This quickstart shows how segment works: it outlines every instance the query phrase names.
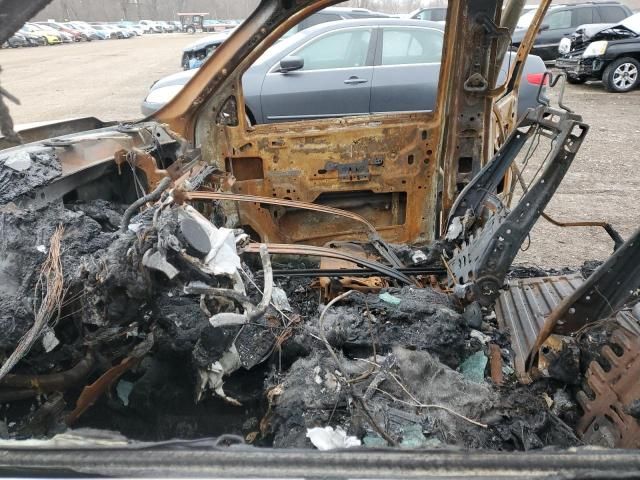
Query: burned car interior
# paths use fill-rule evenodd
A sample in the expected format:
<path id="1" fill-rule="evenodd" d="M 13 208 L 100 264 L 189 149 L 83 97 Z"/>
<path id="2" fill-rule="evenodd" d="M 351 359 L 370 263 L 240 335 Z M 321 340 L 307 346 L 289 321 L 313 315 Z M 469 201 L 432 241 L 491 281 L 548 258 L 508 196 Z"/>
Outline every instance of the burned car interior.
<path id="1" fill-rule="evenodd" d="M 599 472 L 606 478 L 640 469 L 640 302 L 640 229 L 625 239 L 607 222 L 566 222 L 544 213 L 589 132 L 589 125 L 563 99 L 564 77 L 549 74 L 539 92 L 539 106 L 517 118 L 517 96 L 523 65 L 551 0 L 542 0 L 504 84 L 493 87 L 524 1 L 449 0 L 436 109 L 432 112 L 403 112 L 256 125 L 245 115 L 241 74 L 289 29 L 336 0 L 261 0 L 253 14 L 227 38 L 174 99 L 152 116 L 136 122 L 103 123 L 93 118 L 14 131 L 6 106 L 1 102 L 0 175 L 1 242 L 0 273 L 0 470 L 52 466 L 74 472 L 148 476 L 185 473 L 180 466 L 191 465 L 191 474 L 368 477 L 453 474 L 501 477 L 504 472 L 576 476 Z M 513 263 L 537 221 L 550 221 L 560 228 L 603 227 L 612 252 L 609 258 L 572 271 L 517 268 Z M 19 26 L 47 2 L 37 1 L 27 8 L 6 0 L 0 7 Z M 11 35 L 12 21 L 0 28 L 0 35 Z"/>

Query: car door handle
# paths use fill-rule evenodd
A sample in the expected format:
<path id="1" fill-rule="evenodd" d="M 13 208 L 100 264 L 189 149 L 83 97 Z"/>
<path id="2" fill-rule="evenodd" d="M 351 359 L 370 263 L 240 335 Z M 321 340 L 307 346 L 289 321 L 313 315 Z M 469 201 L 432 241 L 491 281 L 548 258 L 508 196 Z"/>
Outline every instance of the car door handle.
<path id="1" fill-rule="evenodd" d="M 363 78 L 355 77 L 357 76 L 352 76 L 345 80 L 344 81 L 345 84 L 360 84 L 368 82 L 368 80 Z"/>

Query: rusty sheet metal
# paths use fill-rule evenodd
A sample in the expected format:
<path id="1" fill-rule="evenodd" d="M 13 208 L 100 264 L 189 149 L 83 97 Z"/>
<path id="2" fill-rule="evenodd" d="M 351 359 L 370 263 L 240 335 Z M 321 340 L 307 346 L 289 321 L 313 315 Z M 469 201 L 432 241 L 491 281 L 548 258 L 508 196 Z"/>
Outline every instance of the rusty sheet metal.
<path id="1" fill-rule="evenodd" d="M 266 204 L 308 210 L 318 211 L 340 217 L 348 218 L 364 225 L 369 231 L 369 233 L 376 234 L 375 227 L 364 218 L 352 212 L 340 209 L 305 202 L 253 195 L 249 195 L 226 192 L 201 192 L 176 192 L 176 198 L 187 200 L 224 200 L 238 202 L 247 202 L 257 204 Z"/>
<path id="2" fill-rule="evenodd" d="M 319 277 L 310 284 L 314 288 L 319 288 L 325 301 L 331 300 L 340 294 L 348 290 L 356 290 L 365 293 L 377 292 L 382 288 L 389 286 L 387 281 L 378 276 L 371 276 L 364 278 L 360 278 L 346 275 L 344 276 L 332 275 L 331 277 L 325 276 Z M 377 260 L 369 255 L 361 245 L 348 242 L 340 242 L 329 246 L 348 254 L 371 260 Z M 324 270 L 331 270 L 350 269 L 357 268 L 357 264 L 351 261 L 347 261 L 333 258 L 322 257 L 320 261 L 320 268 Z"/>
<path id="3" fill-rule="evenodd" d="M 583 281 L 580 274 L 521 279 L 508 281 L 508 287 L 500 296 L 496 304 L 496 314 L 500 327 L 509 330 L 513 349 L 515 353 L 515 362 L 516 371 L 520 381 L 528 383 L 530 379 L 526 371 L 526 363 L 546 318 L 561 301 L 573 293 Z"/>
<path id="4" fill-rule="evenodd" d="M 441 209 L 448 210 L 460 186 L 469 180 L 495 149 L 495 141 L 509 133 L 515 122 L 515 102 L 520 71 L 516 70 L 505 91 L 470 91 L 466 83 L 472 75 L 482 73 L 491 85 L 497 72 L 490 67 L 496 55 L 496 25 L 500 24 L 502 1 L 476 2 L 461 0 L 449 1 L 436 110 L 432 113 L 412 114 L 398 113 L 336 119 L 326 119 L 251 126 L 246 119 L 241 76 L 264 51 L 295 24 L 320 9 L 337 2 L 333 0 L 302 0 L 286 5 L 276 0 L 263 0 L 247 20 L 227 39 L 174 99 L 153 116 L 184 137 L 201 146 L 204 160 L 233 172 L 239 178 L 232 190 L 238 193 L 289 199 L 341 208 L 358 214 L 372 223 L 385 240 L 401 243 L 427 243 L 439 236 Z M 260 236 L 271 241 L 320 245 L 329 239 L 363 240 L 362 232 L 353 230 L 350 224 L 322 214 L 312 215 L 304 211 L 266 211 L 251 203 L 233 207 L 240 226 L 249 227 Z M 544 0 L 531 29 L 537 29 L 550 0 Z M 527 55 L 532 42 L 521 43 L 518 56 Z M 491 108 L 493 99 L 504 93 L 496 109 Z M 357 175 L 344 173 L 357 170 Z"/>
<path id="5" fill-rule="evenodd" d="M 606 371 L 596 360 L 591 363 L 586 374 L 586 382 L 593 396 L 588 395 L 585 391 L 578 392 L 577 399 L 584 412 L 576 428 L 578 435 L 587 443 L 613 448 L 640 448 L 640 425 L 637 419 L 628 413 L 628 407 L 634 402 L 640 399 L 640 338 L 620 328 L 612 334 L 611 342 L 620 351 L 619 356 L 609 344 L 602 349 L 602 355 L 611 367 Z"/>
<path id="6" fill-rule="evenodd" d="M 378 115 L 374 117 L 357 117 L 276 124 L 258 125 L 248 130 L 241 127 L 222 126 L 212 130 L 203 147 L 205 154 L 225 159 L 225 167 L 238 178 L 232 189 L 236 193 L 300 201 L 349 211 L 368 220 L 385 240 L 397 243 L 429 242 L 436 238 L 437 210 L 437 166 L 434 158 L 439 130 L 433 115 L 428 113 Z M 248 225 L 262 237 L 274 242 L 322 245 L 329 240 L 365 240 L 362 230 L 353 228 L 353 222 L 318 212 L 312 215 L 307 211 L 288 209 L 264 209 L 258 204 L 245 203 L 236 207 L 241 225 Z M 350 168 L 358 169 L 359 175 L 354 176 L 343 173 Z"/>

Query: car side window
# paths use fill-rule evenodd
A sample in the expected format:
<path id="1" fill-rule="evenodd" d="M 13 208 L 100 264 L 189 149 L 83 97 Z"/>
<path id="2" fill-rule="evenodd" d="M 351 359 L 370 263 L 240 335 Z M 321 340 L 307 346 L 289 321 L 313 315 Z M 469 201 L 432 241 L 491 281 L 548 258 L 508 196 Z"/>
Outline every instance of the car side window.
<path id="1" fill-rule="evenodd" d="M 593 7 L 584 7 L 582 8 L 576 8 L 572 10 L 572 26 L 577 27 L 584 24 L 588 24 L 593 23 L 594 19 L 593 18 Z"/>
<path id="2" fill-rule="evenodd" d="M 443 44 L 443 37 L 442 33 L 434 29 L 418 28 L 385 28 L 383 32 L 383 37 L 381 65 L 394 65 L 428 63 L 436 63 L 441 61 L 441 57 Z"/>
<path id="3" fill-rule="evenodd" d="M 429 10 L 424 10 L 420 12 L 419 12 L 417 16 L 418 19 L 423 20 L 431 20 L 431 11 Z"/>
<path id="4" fill-rule="evenodd" d="M 564 29 L 571 28 L 572 23 L 572 14 L 570 10 L 563 10 L 565 11 L 552 12 L 547 15 L 544 21 L 545 24 L 549 25 L 549 30 Z"/>
<path id="5" fill-rule="evenodd" d="M 431 21 L 445 21 L 446 19 L 446 9 L 444 8 L 442 9 L 436 9 L 432 11 Z"/>
<path id="6" fill-rule="evenodd" d="M 320 70 L 340 68 L 348 68 L 361 67 L 366 65 L 367 57 L 371 35 L 371 29 L 354 29 L 356 30 L 342 31 L 329 34 L 318 39 L 303 47 L 292 55 L 304 58 L 304 66 L 302 70 Z"/>
<path id="7" fill-rule="evenodd" d="M 618 6 L 600 6 L 599 9 L 600 16 L 603 23 L 615 23 L 620 21 L 627 17 L 626 11 L 622 8 Z"/>

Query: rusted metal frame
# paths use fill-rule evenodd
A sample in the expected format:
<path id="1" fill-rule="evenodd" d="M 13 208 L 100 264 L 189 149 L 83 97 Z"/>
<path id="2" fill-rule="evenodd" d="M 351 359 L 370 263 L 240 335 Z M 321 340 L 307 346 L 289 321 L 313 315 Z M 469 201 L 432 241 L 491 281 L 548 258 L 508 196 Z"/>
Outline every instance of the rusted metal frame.
<path id="1" fill-rule="evenodd" d="M 360 268 L 360 269 L 337 268 L 333 269 L 320 268 L 318 269 L 297 269 L 275 270 L 273 272 L 274 277 L 287 277 L 291 276 L 306 277 L 357 277 L 379 275 L 382 273 L 371 269 Z M 398 268 L 396 271 L 412 276 L 419 275 L 442 275 L 446 273 L 445 268 L 433 267 L 413 267 L 411 268 Z"/>
<path id="2" fill-rule="evenodd" d="M 553 225 L 563 228 L 586 227 L 601 227 L 604 229 L 614 242 L 614 250 L 618 248 L 625 242 L 619 233 L 609 222 L 603 221 L 575 221 L 569 222 L 556 220 L 544 212 L 542 212 L 541 217 Z M 528 188 L 522 177 L 520 170 L 514 162 L 511 167 L 523 191 L 526 192 Z"/>
<path id="3" fill-rule="evenodd" d="M 606 371 L 597 361 L 591 362 L 586 374 L 586 383 L 593 394 L 593 400 L 583 391 L 579 391 L 576 397 L 584 413 L 577 423 L 576 430 L 581 439 L 587 443 L 612 448 L 640 448 L 640 422 L 626 410 L 632 402 L 640 400 L 640 338 L 620 328 L 612 334 L 611 344 L 616 345 L 621 355 L 616 354 L 609 344 L 602 348 L 602 356 L 611 367 Z"/>
<path id="4" fill-rule="evenodd" d="M 263 166 L 263 177 L 253 180 L 237 181 L 232 188 L 237 192 L 279 198 L 290 196 L 311 203 L 320 195 L 327 192 L 346 192 L 356 189 L 381 193 L 406 192 L 406 220 L 400 225 L 389 224 L 388 211 L 380 211 L 381 219 L 376 216 L 367 217 L 385 239 L 397 243 L 426 242 L 434 239 L 436 165 L 433 159 L 438 125 L 432 114 L 413 113 L 375 115 L 376 123 L 372 125 L 370 116 L 260 125 L 248 131 L 238 127 L 226 128 L 228 135 L 212 132 L 220 137 L 212 149 L 210 157 L 229 158 L 238 164 L 246 159 L 260 158 Z M 362 239 L 361 233 L 347 231 L 344 224 L 338 226 L 323 222 L 326 227 L 309 230 L 302 227 L 294 229 L 285 229 L 275 224 L 275 219 L 264 217 L 258 209 L 249 203 L 237 208 L 241 218 L 264 238 L 281 243 L 316 243 L 326 238 Z M 336 172 L 328 172 L 321 176 L 316 173 L 324 168 L 328 158 L 348 161 L 352 158 L 361 158 L 367 151 L 385 155 L 385 166 L 373 166 L 371 178 L 367 181 L 354 183 L 340 182 Z M 291 196 L 287 191 L 291 186 L 293 190 Z"/>
<path id="5" fill-rule="evenodd" d="M 187 192 L 182 195 L 185 200 L 225 200 L 268 204 L 284 206 L 322 212 L 352 219 L 365 225 L 369 230 L 369 237 L 372 244 L 381 255 L 395 267 L 402 267 L 404 266 L 389 246 L 379 235 L 375 227 L 364 218 L 352 212 L 327 206 L 304 202 L 274 198 L 239 194 L 224 192 Z"/>
<path id="6" fill-rule="evenodd" d="M 540 347 L 551 333 L 569 335 L 584 326 L 607 317 L 613 314 L 634 296 L 639 296 L 638 292 L 640 288 L 640 228 L 619 248 L 570 296 L 565 299 L 546 319 L 544 325 L 539 334 L 531 354 L 531 362 Z"/>
<path id="7" fill-rule="evenodd" d="M 476 217 L 480 217 L 486 200 L 490 196 L 497 194 L 497 188 L 520 152 L 525 143 L 535 134 L 535 129 L 531 127 L 524 131 L 516 128 L 509 136 L 504 144 L 491 160 L 466 186 L 456 199 L 451 209 L 446 224 L 447 231 L 455 217 L 462 217 L 469 209 Z M 524 122 L 531 117 L 527 116 L 523 121 Z"/>
<path id="8" fill-rule="evenodd" d="M 511 342 L 514 353 L 514 365 L 519 381 L 523 383 L 529 383 L 533 380 L 527 371 L 526 363 L 546 318 L 563 300 L 571 295 L 584 281 L 581 274 L 576 273 L 567 275 L 532 278 L 516 279 L 509 281 L 496 303 L 495 310 L 500 329 L 510 332 Z"/>
<path id="9" fill-rule="evenodd" d="M 518 91 L 522 77 L 524 63 L 532 48 L 541 26 L 552 0 L 541 0 L 529 28 L 523 38 L 516 54 L 516 58 L 509 73 L 509 83 L 506 91 Z"/>
<path id="10" fill-rule="evenodd" d="M 372 235 L 378 235 L 375 227 L 363 217 L 352 212 L 322 205 L 305 202 L 275 198 L 226 192 L 203 192 L 198 191 L 194 192 L 183 192 L 179 196 L 185 200 L 222 200 L 243 202 L 260 203 L 290 207 L 318 211 L 334 215 L 346 217 L 363 224 L 369 231 Z"/>
<path id="11" fill-rule="evenodd" d="M 438 107 L 443 123 L 437 160 L 444 173 L 442 185 L 442 219 L 446 218 L 457 194 L 457 185 L 468 182 L 478 172 L 487 159 L 486 155 L 484 130 L 490 126 L 493 99 L 486 96 L 489 85 L 487 78 L 494 77 L 489 71 L 490 58 L 495 58 L 495 45 L 490 45 L 489 34 L 479 19 L 488 18 L 494 22 L 499 17 L 502 1 L 498 0 L 484 2 L 462 1 L 449 4 L 446 23 L 449 35 L 445 40 L 447 56 L 441 67 L 439 100 Z M 470 171 L 459 173 L 461 162 L 471 163 Z M 484 85 L 472 87 L 470 82 L 473 78 L 484 81 Z"/>
<path id="12" fill-rule="evenodd" d="M 537 181 L 521 199 L 517 206 L 510 212 L 499 211 L 488 220 L 483 229 L 475 232 L 475 237 L 466 245 L 456 251 L 450 265 L 455 273 L 456 278 L 473 284 L 473 299 L 484 305 L 491 305 L 500 293 L 507 271 L 526 237 L 555 192 L 568 170 L 588 131 L 588 126 L 580 121 L 579 116 L 545 107 L 529 112 L 528 119 L 552 132 L 555 142 L 548 164 Z M 489 168 L 489 174 L 494 172 Z"/>
<path id="13" fill-rule="evenodd" d="M 348 254 L 336 249 L 306 245 L 277 244 L 273 243 L 266 243 L 269 253 L 274 254 L 285 254 L 324 257 L 349 261 L 380 273 L 384 275 L 395 279 L 407 285 L 416 285 L 414 281 L 403 273 L 394 268 L 369 260 L 354 255 Z M 252 243 L 244 247 L 244 252 L 251 253 L 259 253 L 259 244 Z"/>

